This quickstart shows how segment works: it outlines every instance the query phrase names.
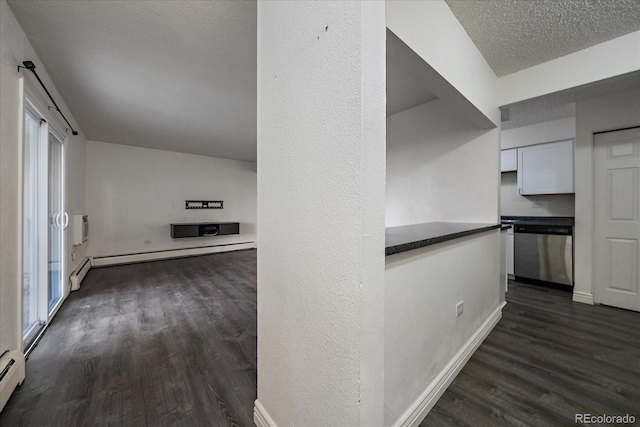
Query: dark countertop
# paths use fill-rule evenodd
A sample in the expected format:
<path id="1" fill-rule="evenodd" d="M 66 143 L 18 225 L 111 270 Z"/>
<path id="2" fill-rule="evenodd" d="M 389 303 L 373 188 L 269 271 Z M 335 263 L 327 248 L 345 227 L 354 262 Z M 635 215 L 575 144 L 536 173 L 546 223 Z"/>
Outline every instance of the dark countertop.
<path id="1" fill-rule="evenodd" d="M 403 252 L 459 238 L 478 233 L 500 228 L 501 224 L 485 223 L 468 223 L 446 222 L 434 222 L 429 223 L 392 227 L 387 227 L 385 235 L 385 256 Z"/>
<path id="2" fill-rule="evenodd" d="M 504 222 L 501 226 L 501 230 L 504 231 L 509 229 L 513 227 L 513 225 L 511 224 L 504 224 Z"/>
<path id="3" fill-rule="evenodd" d="M 575 224 L 575 217 L 545 217 L 523 216 L 501 216 L 501 221 L 504 225 L 506 223 L 516 225 L 539 225 L 562 226 L 569 226 L 573 227 Z"/>

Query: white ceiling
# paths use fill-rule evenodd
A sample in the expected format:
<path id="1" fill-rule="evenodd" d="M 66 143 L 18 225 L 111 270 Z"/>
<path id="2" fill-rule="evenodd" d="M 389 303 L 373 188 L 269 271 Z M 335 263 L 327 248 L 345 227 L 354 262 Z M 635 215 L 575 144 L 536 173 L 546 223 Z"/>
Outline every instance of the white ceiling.
<path id="1" fill-rule="evenodd" d="M 445 0 L 496 74 L 500 77 L 563 56 L 635 31 L 640 29 L 640 0 Z"/>
<path id="2" fill-rule="evenodd" d="M 88 139 L 145 147 L 227 158 L 256 161 L 256 1 L 8 1 L 11 8 L 65 101 Z"/>
<path id="3" fill-rule="evenodd" d="M 256 0 L 217 1 L 54 1 L 8 0 L 10 6 L 87 138 L 93 140 L 227 158 L 256 161 Z M 445 0 L 499 77 L 538 64 L 636 30 L 640 29 L 640 8 L 638 0 Z M 388 115 L 436 99 L 423 76 L 406 66 L 412 60 L 388 57 Z M 511 119 L 505 126 L 514 127 L 548 118 L 571 114 L 571 100 L 561 96 L 511 107 Z"/>

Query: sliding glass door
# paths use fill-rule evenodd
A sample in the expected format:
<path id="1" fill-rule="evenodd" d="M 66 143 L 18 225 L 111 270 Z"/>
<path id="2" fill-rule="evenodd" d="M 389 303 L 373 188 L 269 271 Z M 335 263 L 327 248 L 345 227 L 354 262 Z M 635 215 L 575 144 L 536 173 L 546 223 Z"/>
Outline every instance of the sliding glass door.
<path id="1" fill-rule="evenodd" d="M 23 188 L 23 307 L 23 345 L 26 351 L 33 344 L 40 332 L 60 305 L 64 292 L 64 230 L 68 224 L 68 217 L 64 209 L 64 148 L 61 138 L 57 137 L 34 108 L 27 108 L 25 112 Z"/>
<path id="2" fill-rule="evenodd" d="M 64 230 L 68 224 L 68 214 L 64 211 L 63 188 L 63 145 L 53 133 L 49 133 L 48 138 L 48 235 L 49 238 L 47 259 L 48 261 L 47 312 L 48 317 L 55 310 L 63 295 L 63 279 L 64 253 L 63 248 Z"/>
<path id="3" fill-rule="evenodd" d="M 40 119 L 28 110 L 25 115 L 24 143 L 23 194 L 23 323 L 23 342 L 27 343 L 33 339 L 44 325 L 44 319 L 42 315 L 40 296 L 40 277 L 41 267 L 39 262 L 41 258 L 41 243 L 39 238 L 41 225 L 40 216 L 40 202 L 41 198 L 39 181 L 41 180 L 40 162 L 41 158 L 39 150 L 42 131 Z"/>

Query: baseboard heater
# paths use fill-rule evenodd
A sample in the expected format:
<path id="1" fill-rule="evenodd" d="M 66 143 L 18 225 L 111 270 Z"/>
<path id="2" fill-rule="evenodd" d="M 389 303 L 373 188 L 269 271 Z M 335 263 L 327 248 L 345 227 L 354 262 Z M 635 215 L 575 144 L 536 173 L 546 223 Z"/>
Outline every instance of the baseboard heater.
<path id="1" fill-rule="evenodd" d="M 244 242 L 186 248 L 162 250 L 138 253 L 92 257 L 91 267 L 96 267 L 143 262 L 166 259 L 177 258 L 209 254 L 223 252 L 251 249 L 255 249 L 255 242 L 254 241 Z"/>
<path id="2" fill-rule="evenodd" d="M 91 261 L 89 258 L 85 258 L 84 262 L 72 273 L 70 277 L 71 287 L 71 291 L 76 291 L 80 289 L 80 284 L 84 278 L 91 267 Z"/>
<path id="3" fill-rule="evenodd" d="M 13 356 L 13 352 L 6 351 L 0 359 L 0 410 L 1 412 L 13 392 L 20 382 L 20 374 L 18 364 Z"/>

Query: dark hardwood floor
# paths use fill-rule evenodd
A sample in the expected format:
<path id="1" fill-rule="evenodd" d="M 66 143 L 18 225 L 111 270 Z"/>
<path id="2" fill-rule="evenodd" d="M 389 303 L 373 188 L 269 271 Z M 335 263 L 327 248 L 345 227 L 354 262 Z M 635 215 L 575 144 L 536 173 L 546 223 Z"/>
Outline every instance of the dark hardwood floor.
<path id="1" fill-rule="evenodd" d="M 92 269 L 83 282 L 80 290 L 71 294 L 27 361 L 25 382 L 16 391 L 0 415 L 0 427 L 25 426 L 251 426 L 253 406 L 256 395 L 256 259 L 254 250 L 180 259 Z"/>
<path id="2" fill-rule="evenodd" d="M 67 426 L 192 426 L 196 427 L 253 426 L 252 413 L 256 389 L 256 254 L 254 250 L 96 269 L 91 270 L 80 290 L 71 295 L 26 363 L 27 377 L 0 415 L 0 426 Z M 640 415 L 640 314 L 601 306 L 589 306 L 572 302 L 569 293 L 511 282 L 502 319 L 420 426 L 574 426 L 574 413 Z"/>
<path id="3" fill-rule="evenodd" d="M 591 306 L 572 302 L 570 293 L 510 281 L 503 317 L 422 423 L 420 427 L 443 426 L 575 426 L 574 414 L 613 415 L 631 414 L 635 416 L 636 424 L 640 423 L 640 313 L 602 306 Z"/>

